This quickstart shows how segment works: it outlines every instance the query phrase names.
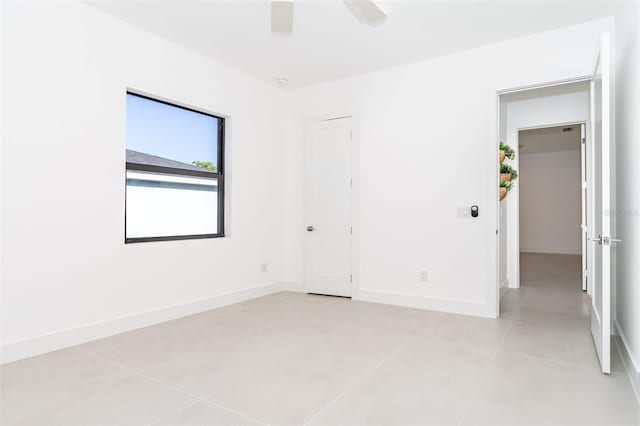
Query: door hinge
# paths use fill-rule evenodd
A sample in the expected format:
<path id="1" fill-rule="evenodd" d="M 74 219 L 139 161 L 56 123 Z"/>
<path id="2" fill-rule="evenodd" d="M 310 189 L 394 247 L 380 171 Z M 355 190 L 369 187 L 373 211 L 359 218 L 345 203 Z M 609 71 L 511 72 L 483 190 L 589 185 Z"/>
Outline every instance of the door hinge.
<path id="1" fill-rule="evenodd" d="M 350 178 L 350 185 L 352 188 L 353 184 L 353 180 L 354 179 Z"/>
<path id="2" fill-rule="evenodd" d="M 350 230 L 350 234 L 353 235 L 353 228 L 351 225 Z"/>
<path id="3" fill-rule="evenodd" d="M 350 283 L 354 282 L 353 281 L 353 277 L 354 276 L 350 275 Z"/>

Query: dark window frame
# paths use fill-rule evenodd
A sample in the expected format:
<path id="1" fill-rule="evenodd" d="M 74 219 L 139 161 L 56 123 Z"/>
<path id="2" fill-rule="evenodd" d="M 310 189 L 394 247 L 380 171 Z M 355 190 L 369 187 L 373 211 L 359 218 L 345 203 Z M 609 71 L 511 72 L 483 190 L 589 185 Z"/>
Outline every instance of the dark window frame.
<path id="1" fill-rule="evenodd" d="M 142 98 L 218 119 L 217 168 L 215 172 L 204 169 L 202 171 L 141 164 L 126 162 L 125 173 L 125 225 L 124 230 L 125 244 L 146 242 L 163 241 L 189 240 L 198 239 L 221 238 L 225 237 L 224 227 L 225 197 L 224 163 L 225 141 L 225 118 L 206 112 L 137 93 L 129 90 L 125 94 L 136 96 Z M 126 231 L 127 220 L 126 219 L 126 207 L 127 181 L 126 174 L 128 170 L 137 171 L 145 171 L 171 175 L 178 175 L 211 178 L 217 180 L 218 191 L 217 192 L 218 199 L 217 220 L 217 233 L 182 235 L 150 237 L 140 237 L 128 238 Z"/>

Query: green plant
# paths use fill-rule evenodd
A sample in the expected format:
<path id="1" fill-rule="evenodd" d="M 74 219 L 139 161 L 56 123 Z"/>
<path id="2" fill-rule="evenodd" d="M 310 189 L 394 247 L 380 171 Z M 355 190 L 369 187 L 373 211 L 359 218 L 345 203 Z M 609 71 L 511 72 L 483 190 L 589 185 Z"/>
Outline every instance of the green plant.
<path id="1" fill-rule="evenodd" d="M 502 164 L 500 167 L 500 173 L 509 173 L 512 175 L 512 179 L 514 180 L 517 179 L 518 175 L 518 172 L 511 166 L 507 164 Z"/>
<path id="2" fill-rule="evenodd" d="M 513 148 L 501 141 L 499 143 L 499 149 L 505 152 L 505 156 L 511 160 L 515 159 L 515 152 Z"/>
<path id="3" fill-rule="evenodd" d="M 500 186 L 502 188 L 506 188 L 508 192 L 509 191 L 510 191 L 512 187 L 512 182 L 509 182 L 502 180 L 501 179 L 499 187 Z"/>
<path id="4" fill-rule="evenodd" d="M 212 163 L 213 162 L 205 161 L 197 161 L 197 160 L 192 162 L 193 165 L 204 168 L 209 170 L 216 171 L 217 171 L 217 166 Z"/>

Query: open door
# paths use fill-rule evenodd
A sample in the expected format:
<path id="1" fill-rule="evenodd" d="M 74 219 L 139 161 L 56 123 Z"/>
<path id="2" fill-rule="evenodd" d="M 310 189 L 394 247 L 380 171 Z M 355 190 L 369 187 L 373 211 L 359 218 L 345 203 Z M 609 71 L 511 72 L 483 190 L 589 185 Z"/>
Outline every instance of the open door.
<path id="1" fill-rule="evenodd" d="M 582 267 L 581 272 L 582 290 L 587 292 L 588 268 L 589 263 L 588 260 L 589 253 L 588 232 L 587 220 L 589 216 L 587 213 L 588 201 L 587 170 L 588 169 L 586 137 L 586 124 L 582 123 L 580 126 L 581 132 L 581 142 L 580 146 L 581 158 L 581 223 L 580 227 L 581 233 L 581 253 Z"/>
<path id="2" fill-rule="evenodd" d="M 592 287 L 591 331 L 603 373 L 610 373 L 611 297 L 611 244 L 618 241 L 610 236 L 611 226 L 610 219 L 611 205 L 610 189 L 611 181 L 611 164 L 610 151 L 612 122 L 610 104 L 611 85 L 610 42 L 609 34 L 603 34 L 600 41 L 599 52 L 597 56 L 590 88 L 591 94 L 590 98 L 592 130 L 592 177 L 591 182 L 593 194 L 593 219 L 589 224 L 589 249 L 593 250 L 593 268 L 590 274 Z"/>

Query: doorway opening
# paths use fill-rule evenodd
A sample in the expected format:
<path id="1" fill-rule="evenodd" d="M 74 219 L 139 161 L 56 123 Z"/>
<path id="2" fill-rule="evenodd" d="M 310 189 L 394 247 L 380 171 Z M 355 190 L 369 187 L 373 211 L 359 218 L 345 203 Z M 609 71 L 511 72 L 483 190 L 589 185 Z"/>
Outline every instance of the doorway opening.
<path id="1" fill-rule="evenodd" d="M 519 169 L 519 230 L 519 259 L 521 284 L 533 283 L 571 290 L 586 290 L 586 259 L 587 253 L 585 227 L 587 200 L 586 187 L 583 183 L 586 172 L 585 149 L 586 122 L 578 124 L 519 130 L 518 135 Z"/>
<path id="2" fill-rule="evenodd" d="M 582 282 L 582 274 L 586 269 L 587 257 L 582 258 L 586 236 L 585 231 L 588 196 L 583 184 L 586 179 L 588 159 L 585 148 L 590 120 L 590 89 L 588 81 L 579 81 L 555 86 L 538 88 L 500 95 L 500 139 L 514 150 L 514 158 L 505 162 L 519 173 L 505 199 L 499 202 L 498 243 L 498 273 L 501 297 L 510 289 L 519 289 L 522 283 L 521 253 L 533 253 L 578 256 L 580 265 L 577 272 Z"/>
<path id="3" fill-rule="evenodd" d="M 591 76 L 555 83 L 533 89 L 516 89 L 500 93 L 498 105 L 498 137 L 512 145 L 514 166 L 518 167 L 520 130 L 586 123 L 581 129 L 583 149 L 581 156 L 582 196 L 582 272 L 577 278 L 582 284 L 581 289 L 586 288 L 588 295 L 581 291 L 579 303 L 559 304 L 558 289 L 540 291 L 525 290 L 523 300 L 538 309 L 538 321 L 544 322 L 554 315 L 548 313 L 550 307 L 556 306 L 556 317 L 567 318 L 567 314 L 577 314 L 578 328 L 589 327 L 593 346 L 586 345 L 595 350 L 602 373 L 611 373 L 611 357 L 612 311 L 612 303 L 615 299 L 615 262 L 612 245 L 623 241 L 611 233 L 616 230 L 610 214 L 615 207 L 611 184 L 615 175 L 612 166 L 614 142 L 612 96 L 615 92 L 611 75 L 611 39 L 607 32 L 600 36 Z M 504 311 L 506 293 L 521 287 L 520 236 L 520 208 L 518 184 L 509 200 L 503 205 L 501 200 L 497 210 L 497 286 L 501 286 L 496 293 L 499 311 Z M 568 345 L 567 339 L 550 346 Z M 566 308 L 570 305 L 578 308 L 572 312 Z M 538 270 L 550 271 L 547 264 Z M 518 304 L 515 312 L 521 312 Z"/>

